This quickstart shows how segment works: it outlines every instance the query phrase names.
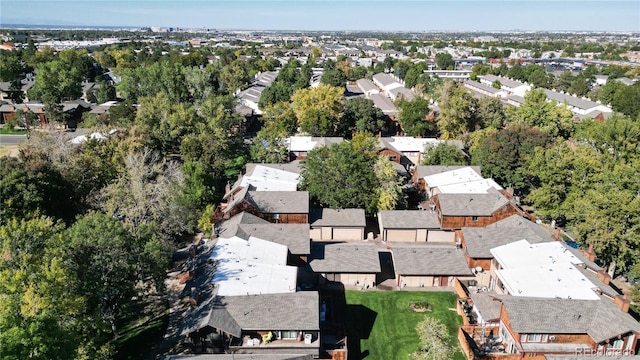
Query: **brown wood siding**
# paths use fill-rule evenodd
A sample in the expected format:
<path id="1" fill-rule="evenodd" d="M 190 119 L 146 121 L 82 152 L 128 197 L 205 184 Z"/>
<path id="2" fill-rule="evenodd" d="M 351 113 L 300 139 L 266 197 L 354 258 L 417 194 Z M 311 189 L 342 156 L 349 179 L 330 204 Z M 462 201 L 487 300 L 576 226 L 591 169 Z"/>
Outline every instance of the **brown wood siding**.
<path id="1" fill-rule="evenodd" d="M 521 335 L 513 330 L 510 323 L 510 320 L 506 311 L 504 304 L 502 304 L 501 307 L 500 316 L 500 320 L 504 325 L 509 332 L 513 337 L 514 341 L 519 343 L 521 339 Z"/>
<path id="2" fill-rule="evenodd" d="M 551 336 L 555 336 L 555 340 L 547 342 L 558 343 L 565 343 L 588 344 L 592 348 L 596 348 L 597 345 L 589 335 L 585 334 L 547 334 Z"/>
<path id="3" fill-rule="evenodd" d="M 273 223 L 279 223 L 300 224 L 304 224 L 308 223 L 308 214 L 302 213 L 297 213 L 293 214 L 278 214 L 278 217 L 277 221 L 274 217 L 275 214 L 265 214 L 261 217 Z"/>
<path id="4" fill-rule="evenodd" d="M 491 266 L 491 259 L 476 259 L 472 258 L 467 255 L 466 257 L 469 268 L 483 267 L 481 268 L 485 271 L 486 271 L 490 270 Z"/>
<path id="5" fill-rule="evenodd" d="M 283 223 L 300 224 L 304 224 L 308 223 L 308 213 L 290 214 L 278 214 L 279 219 L 278 217 L 277 221 L 274 217 L 275 214 L 264 214 L 262 213 L 245 200 L 244 200 L 223 216 L 222 220 L 226 220 L 242 212 L 246 212 L 263 219 L 273 223 Z M 214 222 L 220 221 L 216 219 Z"/>
<path id="6" fill-rule="evenodd" d="M 389 158 L 389 160 L 395 162 L 399 164 L 403 155 L 400 153 L 399 153 L 386 148 L 379 151 L 378 154 L 387 158 Z M 391 160 L 390 157 L 392 157 L 395 156 L 395 159 Z"/>
<path id="7" fill-rule="evenodd" d="M 521 214 L 512 204 L 508 204 L 504 207 L 495 212 L 490 216 L 478 216 L 476 221 L 474 221 L 472 216 L 453 216 L 441 215 L 441 227 L 444 229 L 460 229 L 463 227 L 485 227 L 513 215 Z M 436 200 L 436 205 L 439 212 L 439 204 Z M 437 197 L 433 198 L 437 200 Z"/>

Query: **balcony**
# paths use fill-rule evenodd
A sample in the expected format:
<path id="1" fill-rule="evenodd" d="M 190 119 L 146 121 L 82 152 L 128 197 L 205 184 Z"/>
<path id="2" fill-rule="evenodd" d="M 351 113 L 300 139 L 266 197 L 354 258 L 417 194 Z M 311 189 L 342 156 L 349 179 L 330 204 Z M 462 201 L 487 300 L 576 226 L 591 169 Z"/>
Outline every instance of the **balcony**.
<path id="1" fill-rule="evenodd" d="M 520 359 L 522 354 L 509 354 L 507 353 L 502 339 L 497 335 L 499 332 L 499 326 L 488 326 L 464 325 L 459 327 L 458 335 L 458 339 L 463 350 L 468 359 L 472 360 L 479 359 L 494 359 L 503 360 Z"/>
<path id="2" fill-rule="evenodd" d="M 316 357 L 319 353 L 320 345 L 320 340 L 316 333 L 306 333 L 299 339 L 275 339 L 265 342 L 261 334 L 257 333 L 247 333 L 240 339 L 235 339 L 229 347 L 230 352 L 237 354 L 262 354 L 277 353 L 300 354 L 312 354 Z"/>

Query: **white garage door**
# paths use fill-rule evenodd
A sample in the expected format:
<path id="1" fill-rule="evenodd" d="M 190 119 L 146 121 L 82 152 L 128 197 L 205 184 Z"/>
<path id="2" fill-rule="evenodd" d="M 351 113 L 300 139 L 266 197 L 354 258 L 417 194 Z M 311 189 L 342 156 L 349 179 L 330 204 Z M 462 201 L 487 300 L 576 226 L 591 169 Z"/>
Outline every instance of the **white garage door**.
<path id="1" fill-rule="evenodd" d="M 387 230 L 386 241 L 393 242 L 416 242 L 416 230 Z"/>
<path id="2" fill-rule="evenodd" d="M 360 229 L 352 229 L 334 228 L 333 231 L 333 239 L 336 240 L 363 240 L 362 235 L 362 230 Z"/>
<path id="3" fill-rule="evenodd" d="M 313 240 L 321 240 L 321 238 L 322 230 L 318 228 L 319 229 L 311 229 L 310 232 L 310 238 Z"/>
<path id="4" fill-rule="evenodd" d="M 441 231 L 429 231 L 428 235 L 427 242 L 438 243 L 447 243 L 454 244 L 455 242 L 454 237 L 455 239 L 455 232 Z"/>

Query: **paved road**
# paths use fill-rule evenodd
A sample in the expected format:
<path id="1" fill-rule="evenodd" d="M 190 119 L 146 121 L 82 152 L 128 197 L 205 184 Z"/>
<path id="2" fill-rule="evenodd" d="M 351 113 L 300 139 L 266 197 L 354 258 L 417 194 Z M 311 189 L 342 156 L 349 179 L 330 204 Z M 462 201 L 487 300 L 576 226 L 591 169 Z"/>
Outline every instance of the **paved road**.
<path id="1" fill-rule="evenodd" d="M 12 135 L 0 134 L 0 146 L 8 146 L 17 145 L 25 141 L 26 139 L 26 135 Z"/>
<path id="2" fill-rule="evenodd" d="M 18 135 L 0 134 L 0 146 L 14 146 L 26 141 L 27 138 L 26 135 Z M 68 140 L 72 139 L 77 136 L 85 134 L 89 131 L 89 129 L 79 128 L 73 132 L 62 132 L 62 135 Z"/>

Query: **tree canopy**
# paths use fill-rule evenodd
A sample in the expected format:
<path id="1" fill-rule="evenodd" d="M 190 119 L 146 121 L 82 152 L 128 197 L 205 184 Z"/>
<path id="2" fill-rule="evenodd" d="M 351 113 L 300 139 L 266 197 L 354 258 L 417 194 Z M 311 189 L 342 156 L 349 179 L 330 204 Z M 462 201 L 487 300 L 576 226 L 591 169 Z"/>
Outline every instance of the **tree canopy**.
<path id="1" fill-rule="evenodd" d="M 340 88 L 325 84 L 320 84 L 318 87 L 298 90 L 292 98 L 292 105 L 298 121 L 298 124 L 302 131 L 313 136 L 331 136 L 337 134 L 343 114 L 344 108 L 344 88 Z"/>
<path id="2" fill-rule="evenodd" d="M 376 173 L 376 165 L 379 158 L 375 149 L 376 141 L 374 137 L 364 133 L 357 133 L 351 141 L 347 141 L 327 147 L 322 147 L 312 150 L 302 164 L 302 176 L 301 189 L 308 191 L 313 201 L 320 205 L 336 209 L 347 208 L 363 208 L 369 214 L 373 214 L 379 209 L 386 209 L 395 208 L 398 201 L 399 181 L 397 173 L 393 173 L 392 168 L 387 168 L 392 164 L 378 163 L 377 168 L 380 173 Z"/>

